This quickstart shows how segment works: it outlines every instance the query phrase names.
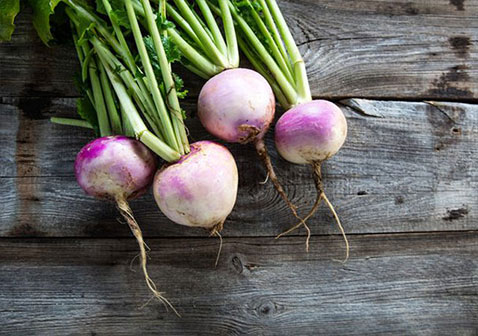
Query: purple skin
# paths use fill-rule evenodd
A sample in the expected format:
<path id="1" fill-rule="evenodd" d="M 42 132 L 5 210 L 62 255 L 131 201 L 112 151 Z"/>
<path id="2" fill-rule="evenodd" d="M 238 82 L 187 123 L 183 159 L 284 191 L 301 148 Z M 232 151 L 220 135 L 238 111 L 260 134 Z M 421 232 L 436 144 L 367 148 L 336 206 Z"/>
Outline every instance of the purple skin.
<path id="1" fill-rule="evenodd" d="M 153 188 L 154 197 L 161 211 L 171 220 L 176 223 L 192 227 L 201 227 L 206 229 L 220 231 L 223 223 L 232 210 L 236 200 L 238 185 L 238 173 L 236 163 L 230 152 L 223 146 L 210 141 L 200 141 L 191 145 L 191 152 L 181 158 L 178 162 L 166 165 L 158 171 L 154 179 Z"/>
<path id="2" fill-rule="evenodd" d="M 89 143 L 81 149 L 77 156 L 75 163 L 75 173 L 78 183 L 85 192 L 90 195 L 100 199 L 121 200 L 127 200 L 135 198 L 143 194 L 151 183 L 153 179 L 157 166 L 156 160 L 152 152 L 148 149 L 139 141 L 123 136 L 109 136 L 96 139 Z"/>
<path id="3" fill-rule="evenodd" d="M 347 124 L 346 119 L 339 107 L 329 101 L 323 100 L 317 100 L 299 105 L 289 110 L 280 118 L 275 127 L 275 141 L 277 149 L 282 157 L 288 161 L 298 164 L 304 164 L 308 163 L 313 164 L 322 162 L 335 154 L 342 146 L 345 141 L 347 134 Z"/>
<path id="4" fill-rule="evenodd" d="M 256 139 L 261 139 L 267 131 L 273 119 L 275 110 L 275 100 L 273 92 L 267 81 L 258 73 L 252 70 L 239 68 L 224 71 L 210 79 L 203 87 L 200 93 L 198 103 L 198 114 L 202 124 L 211 134 L 225 141 L 239 143 L 249 139 L 250 130 L 241 130 L 240 127 L 244 125 L 257 129 L 258 134 L 254 134 Z"/>

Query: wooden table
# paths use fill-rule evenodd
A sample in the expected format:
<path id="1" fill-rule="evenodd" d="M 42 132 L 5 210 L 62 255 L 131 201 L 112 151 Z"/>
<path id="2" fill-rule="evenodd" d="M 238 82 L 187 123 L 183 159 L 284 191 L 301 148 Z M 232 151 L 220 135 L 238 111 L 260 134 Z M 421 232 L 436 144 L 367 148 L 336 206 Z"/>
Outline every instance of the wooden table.
<path id="1" fill-rule="evenodd" d="M 0 194 L 0 333 L 7 335 L 45 334 L 163 335 L 360 335 L 369 334 L 422 335 L 478 335 L 478 104 L 478 40 L 478 0 L 285 0 L 280 2 L 307 63 L 313 95 L 333 100 L 341 106 L 349 121 L 349 135 L 342 152 L 324 165 L 325 188 L 341 217 L 351 243 L 351 258 L 345 265 L 333 260 L 344 258 L 344 244 L 329 213 L 323 209 L 310 221 L 313 233 L 310 253 L 304 252 L 304 232 L 275 241 L 274 236 L 295 222 L 269 183 L 264 185 L 265 174 L 252 148 L 230 145 L 240 170 L 240 186 L 237 204 L 224 228 L 224 246 L 218 267 L 213 267 L 219 243 L 204 232 L 174 225 L 160 213 L 150 195 L 131 203 L 151 249 L 150 274 L 183 316 L 179 318 L 154 301 L 141 308 L 150 297 L 136 262 L 137 246 L 126 225 L 119 223 L 114 206 L 88 197 L 78 188 L 72 171 L 77 151 L 94 136 L 91 132 L 49 123 L 49 116 L 74 116 L 76 91 L 71 78 L 78 65 L 71 46 L 43 47 L 30 26 L 28 12 L 20 15 L 13 41 L 0 45 Z M 289 165 L 272 150 L 273 160 L 291 198 L 304 213 L 316 198 L 309 168 Z M 185 77 L 192 93 L 183 105 L 192 113 L 201 81 L 193 76 Z M 211 139 L 194 117 L 187 122 L 193 139 Z M 273 138 L 270 131 L 266 144 L 273 150 Z"/>

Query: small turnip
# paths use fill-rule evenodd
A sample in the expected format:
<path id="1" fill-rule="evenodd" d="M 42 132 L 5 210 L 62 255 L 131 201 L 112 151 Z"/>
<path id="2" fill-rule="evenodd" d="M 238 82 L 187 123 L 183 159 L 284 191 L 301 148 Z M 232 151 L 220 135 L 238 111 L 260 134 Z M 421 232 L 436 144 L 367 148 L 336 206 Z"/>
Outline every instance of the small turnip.
<path id="1" fill-rule="evenodd" d="M 346 255 L 347 260 L 349 251 L 348 242 L 339 219 L 331 203 L 328 199 L 323 188 L 321 169 L 322 163 L 337 153 L 344 143 L 347 135 L 347 121 L 342 111 L 337 105 L 325 100 L 316 100 L 298 105 L 292 108 L 282 115 L 275 127 L 275 141 L 277 149 L 281 156 L 288 161 L 297 164 L 310 164 L 314 170 L 315 185 L 317 190 L 317 197 L 313 207 L 309 213 L 304 219 L 304 221 L 308 220 L 315 212 L 323 199 L 332 212 L 343 235 L 347 246 Z M 292 231 L 304 223 L 300 223 L 278 236 Z M 307 240 L 307 248 L 310 235 L 309 233 Z"/>

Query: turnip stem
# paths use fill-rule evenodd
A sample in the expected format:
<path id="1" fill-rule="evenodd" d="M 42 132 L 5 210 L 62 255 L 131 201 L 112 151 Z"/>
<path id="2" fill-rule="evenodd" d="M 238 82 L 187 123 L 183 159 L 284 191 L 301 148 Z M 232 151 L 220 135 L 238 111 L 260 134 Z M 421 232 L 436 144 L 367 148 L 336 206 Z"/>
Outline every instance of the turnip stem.
<path id="1" fill-rule="evenodd" d="M 165 104 L 161 95 L 157 81 L 143 39 L 142 35 L 131 0 L 125 0 L 125 5 L 131 27 L 133 34 L 143 67 L 144 67 L 146 75 L 156 108 L 159 115 L 164 137 L 169 146 L 178 152 L 182 152 L 180 149 L 180 144 L 177 140 L 172 126 L 170 117 L 167 112 Z"/>
<path id="2" fill-rule="evenodd" d="M 143 7 L 149 31 L 153 40 L 154 47 L 158 58 L 167 97 L 166 97 L 171 114 L 172 123 L 179 148 L 179 153 L 182 155 L 189 152 L 189 144 L 185 130 L 180 106 L 173 78 L 171 72 L 171 67 L 168 61 L 162 42 L 161 38 L 155 19 L 149 0 L 142 0 Z"/>
<path id="3" fill-rule="evenodd" d="M 88 76 L 91 86 L 91 90 L 88 96 L 97 113 L 100 136 L 107 136 L 112 134 L 105 103 L 100 80 L 97 72 L 98 68 L 90 50 L 90 46 L 85 42 L 81 47 L 77 47 L 77 53 L 84 55 L 81 62 L 82 70 L 82 80 L 86 81 Z M 67 10 L 67 14 L 74 24 L 78 35 L 79 35 L 79 28 L 78 23 L 71 10 Z"/>
<path id="4" fill-rule="evenodd" d="M 113 134 L 122 134 L 122 128 L 120 116 L 118 113 L 111 88 L 104 67 L 101 62 L 97 62 L 97 66 L 99 67 L 100 71 L 100 80 L 105 100 L 109 118 L 110 120 Z"/>
<path id="5" fill-rule="evenodd" d="M 227 54 L 229 61 L 230 66 L 235 68 L 239 66 L 239 55 L 238 44 L 234 24 L 230 10 L 228 0 L 218 0 L 223 23 L 224 29 L 227 45 Z"/>
<path id="6" fill-rule="evenodd" d="M 214 63 L 224 68 L 228 68 L 228 63 L 227 61 L 216 46 L 210 36 L 202 25 L 200 21 L 189 7 L 185 0 L 173 0 L 185 19 L 189 24 L 204 46 L 204 52 L 208 54 L 208 55 Z"/>
<path id="7" fill-rule="evenodd" d="M 201 41 L 186 20 L 184 20 L 180 14 L 174 9 L 175 8 L 168 3 L 166 4 L 167 12 L 171 17 L 181 28 L 193 41 L 195 43 L 198 45 L 199 49 L 204 50 L 204 47 Z M 169 29 L 169 31 L 174 31 L 174 29 Z"/>
<path id="8" fill-rule="evenodd" d="M 94 102 L 95 109 L 97 113 L 100 132 L 100 136 L 107 136 L 112 134 L 109 121 L 103 94 L 100 81 L 97 72 L 98 67 L 94 59 L 91 58 L 88 65 L 89 73 L 89 77 L 91 82 Z"/>
<path id="9" fill-rule="evenodd" d="M 292 61 L 299 98 L 298 103 L 303 103 L 312 100 L 309 84 L 306 71 L 305 64 L 298 48 L 276 1 L 277 0 L 265 0 L 274 19 L 277 22 L 278 28 L 281 34 Z"/>
<path id="10" fill-rule="evenodd" d="M 169 29 L 168 31 L 173 41 L 177 46 L 186 59 L 192 64 L 199 70 L 201 74 L 205 74 L 207 79 L 224 70 L 222 66 L 220 67 L 210 61 L 200 53 L 196 51 L 196 49 L 190 46 L 188 42 L 183 39 L 178 32 L 173 29 Z M 198 72 L 197 74 L 201 76 Z"/>
<path id="11" fill-rule="evenodd" d="M 255 50 L 258 56 L 260 56 L 262 60 L 268 68 L 274 78 L 278 83 L 281 88 L 284 95 L 289 103 L 292 104 L 297 101 L 297 93 L 295 89 L 287 79 L 286 77 L 271 55 L 268 52 L 261 42 L 247 23 L 240 15 L 235 8 L 231 5 L 231 10 L 234 17 L 238 25 L 239 25 L 249 42 Z"/>
<path id="12" fill-rule="evenodd" d="M 50 121 L 57 124 L 73 126 L 81 127 L 86 128 L 93 129 L 93 127 L 88 121 L 84 120 L 68 118 L 65 118 L 53 117 L 49 119 L 51 120 Z"/>
<path id="13" fill-rule="evenodd" d="M 290 63 L 290 60 L 285 48 L 279 32 L 268 7 L 264 0 L 258 0 L 261 6 L 263 11 L 264 18 L 268 27 L 269 28 L 278 48 L 279 48 L 281 55 L 287 66 L 290 72 L 293 73 L 293 69 Z"/>
<path id="14" fill-rule="evenodd" d="M 257 25 L 261 32 L 267 40 L 272 53 L 272 55 L 280 68 L 282 72 L 287 78 L 292 85 L 295 86 L 295 84 L 292 73 L 287 65 L 286 59 L 282 57 L 282 55 L 274 39 L 262 19 L 257 12 L 255 8 L 250 5 L 251 7 L 252 16 Z"/>
<path id="15" fill-rule="evenodd" d="M 208 5 L 206 0 L 196 0 L 196 3 L 198 6 L 212 35 L 215 44 L 222 55 L 227 54 L 227 47 L 220 30 L 212 13 Z"/>
<path id="16" fill-rule="evenodd" d="M 147 129 L 127 91 L 126 88 L 121 80 L 112 70 L 106 60 L 107 56 L 106 57 L 105 49 L 97 38 L 93 37 L 91 41 L 104 67 L 112 85 L 121 104 L 124 112 L 134 132 L 137 139 L 141 141 L 162 158 L 169 162 L 174 162 L 180 159 L 180 154 L 158 138 L 149 131 Z"/>
<path id="17" fill-rule="evenodd" d="M 131 70 L 135 68 L 134 59 L 132 55 L 123 33 L 121 29 L 115 20 L 111 17 L 112 13 L 112 9 L 109 0 L 102 0 L 104 6 L 107 14 L 110 19 L 113 29 L 125 56 L 125 60 L 127 65 L 130 69 Z"/>

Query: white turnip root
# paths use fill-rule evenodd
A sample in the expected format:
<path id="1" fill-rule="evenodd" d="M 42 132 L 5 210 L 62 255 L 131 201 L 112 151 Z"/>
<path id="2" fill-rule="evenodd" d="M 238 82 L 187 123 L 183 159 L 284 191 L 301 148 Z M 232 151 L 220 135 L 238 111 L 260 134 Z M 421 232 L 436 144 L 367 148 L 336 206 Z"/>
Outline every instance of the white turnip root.
<path id="1" fill-rule="evenodd" d="M 198 103 L 198 115 L 203 126 L 212 134 L 225 141 L 244 144 L 253 143 L 267 170 L 269 177 L 280 195 L 288 205 L 296 218 L 300 219 L 296 211 L 296 207 L 290 202 L 275 173 L 264 142 L 264 137 L 274 117 L 275 109 L 275 99 L 274 94 L 268 82 L 258 73 L 252 70 L 238 68 L 224 71 L 207 81 L 200 93 Z"/>
<path id="2" fill-rule="evenodd" d="M 232 210 L 236 200 L 238 185 L 238 170 L 234 159 L 230 152 L 223 146 L 210 141 L 200 141 L 190 145 L 191 152 L 183 156 L 178 162 L 165 164 L 157 173 L 154 179 L 153 190 L 155 199 L 162 212 L 171 220 L 179 224 L 191 227 L 200 227 L 208 230 L 213 234 L 218 234 L 222 229 L 225 220 Z"/>
<path id="3" fill-rule="evenodd" d="M 309 213 L 304 219 L 304 222 L 314 214 L 323 199 L 332 212 L 343 235 L 347 246 L 347 253 L 346 260 L 348 257 L 348 243 L 339 219 L 332 205 L 328 199 L 323 189 L 321 170 L 321 164 L 338 152 L 344 143 L 347 135 L 347 121 L 342 111 L 337 105 L 325 100 L 316 100 L 301 104 L 291 109 L 281 116 L 275 127 L 275 139 L 277 150 L 283 158 L 290 162 L 298 164 L 309 164 L 313 166 L 317 197 L 313 207 Z M 292 231 L 304 223 L 300 223 L 278 236 L 280 236 Z M 308 247 L 309 236 L 306 241 Z"/>

